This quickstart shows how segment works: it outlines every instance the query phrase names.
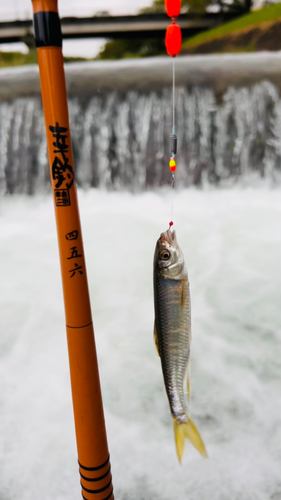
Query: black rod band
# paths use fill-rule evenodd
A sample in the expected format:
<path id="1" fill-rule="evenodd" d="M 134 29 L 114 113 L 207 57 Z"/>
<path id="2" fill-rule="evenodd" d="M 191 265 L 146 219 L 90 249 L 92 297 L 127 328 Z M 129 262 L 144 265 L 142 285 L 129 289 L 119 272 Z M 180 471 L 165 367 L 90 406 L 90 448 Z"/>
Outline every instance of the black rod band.
<path id="1" fill-rule="evenodd" d="M 108 489 L 112 482 L 112 480 L 111 478 L 109 482 L 105 487 L 95 490 L 91 490 L 84 487 L 82 483 L 80 483 L 83 490 L 89 493 L 96 494 L 106 491 Z"/>
<path id="2" fill-rule="evenodd" d="M 51 47 L 49 46 L 58 47 L 62 47 L 62 36 L 60 20 L 59 16 L 57 12 L 52 12 L 42 11 L 34 14 L 34 27 L 36 47 L 38 48 L 43 47 Z"/>
<path id="3" fill-rule="evenodd" d="M 89 478 L 83 475 L 82 475 L 81 471 L 80 474 L 81 478 L 87 481 L 91 482 L 95 482 L 100 481 L 106 477 L 110 472 L 111 471 L 111 467 L 109 465 L 109 468 L 107 472 L 101 476 L 100 476 L 96 478 Z"/>
<path id="4" fill-rule="evenodd" d="M 102 500 L 108 500 L 112 497 L 112 500 L 114 500 L 114 497 L 111 496 L 113 495 L 113 486 L 112 489 L 109 495 L 105 498 Z M 82 496 L 84 500 L 88 500 L 84 495 L 82 491 Z"/>
<path id="5" fill-rule="evenodd" d="M 66 327 L 69 328 L 76 329 L 85 328 L 91 325 L 92 324 L 92 320 L 89 324 L 81 326 L 71 326 L 66 324 Z"/>
<path id="6" fill-rule="evenodd" d="M 78 463 L 80 467 L 81 468 L 88 471 L 94 471 L 99 470 L 106 466 L 108 463 L 110 458 L 108 455 L 108 459 L 101 465 L 97 467 L 87 467 L 83 466 L 78 460 Z"/>

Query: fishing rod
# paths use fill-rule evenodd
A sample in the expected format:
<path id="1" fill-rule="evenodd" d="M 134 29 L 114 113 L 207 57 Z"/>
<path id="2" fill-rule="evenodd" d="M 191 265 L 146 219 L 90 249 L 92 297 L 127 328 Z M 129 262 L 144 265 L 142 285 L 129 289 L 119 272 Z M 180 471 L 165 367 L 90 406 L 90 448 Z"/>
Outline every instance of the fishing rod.
<path id="1" fill-rule="evenodd" d="M 176 23 L 176 20 L 180 13 L 181 5 L 181 0 L 165 0 L 165 6 L 167 14 L 171 19 L 171 24 L 167 27 L 165 39 L 165 43 L 167 52 L 173 58 L 172 71 L 172 123 L 171 146 L 171 155 L 169 163 L 169 167 L 172 174 L 172 180 L 171 184 L 172 188 L 172 196 L 171 219 L 169 225 L 170 229 L 173 225 L 173 195 L 175 187 L 175 174 L 177 166 L 175 158 L 177 151 L 177 138 L 175 122 L 175 61 L 176 55 L 178 55 L 181 49 L 182 38 L 181 29 Z"/>
<path id="2" fill-rule="evenodd" d="M 62 37 L 57 0 L 32 0 L 34 16 L 34 27 L 47 138 L 51 183 L 54 201 L 63 288 L 72 395 L 78 455 L 79 470 L 81 478 L 82 496 L 85 500 L 114 500 L 111 471 L 102 400 L 87 278 L 78 204 L 73 155 L 71 142 L 62 51 Z"/>

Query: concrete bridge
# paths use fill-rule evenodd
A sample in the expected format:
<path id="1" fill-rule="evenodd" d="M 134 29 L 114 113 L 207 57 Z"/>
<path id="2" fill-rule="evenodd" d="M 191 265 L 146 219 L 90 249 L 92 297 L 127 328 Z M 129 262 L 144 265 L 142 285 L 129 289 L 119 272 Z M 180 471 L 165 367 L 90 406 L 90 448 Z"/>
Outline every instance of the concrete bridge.
<path id="1" fill-rule="evenodd" d="M 166 14 L 143 14 L 141 15 L 112 17 L 114 16 L 83 18 L 78 18 L 70 17 L 61 19 L 63 39 L 92 38 L 107 38 L 111 39 L 124 38 L 163 38 L 167 27 L 170 21 Z M 238 15 L 231 13 L 208 13 L 201 16 L 192 14 L 183 14 L 178 19 L 178 23 L 182 30 L 183 37 L 190 37 L 202 31 L 207 30 L 227 21 L 234 19 Z M 0 44 L 4 43 L 23 42 L 30 46 L 34 45 L 34 34 L 32 20 L 18 21 L 4 22 L 0 23 Z"/>

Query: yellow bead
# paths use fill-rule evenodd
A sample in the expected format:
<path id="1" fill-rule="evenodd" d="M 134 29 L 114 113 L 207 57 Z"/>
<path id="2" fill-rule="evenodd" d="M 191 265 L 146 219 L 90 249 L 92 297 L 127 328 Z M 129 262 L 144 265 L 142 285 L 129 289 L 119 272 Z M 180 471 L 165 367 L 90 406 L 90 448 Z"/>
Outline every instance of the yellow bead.
<path id="1" fill-rule="evenodd" d="M 171 171 L 171 172 L 175 172 L 177 165 L 176 167 L 176 162 L 172 157 L 169 162 L 169 167 Z"/>

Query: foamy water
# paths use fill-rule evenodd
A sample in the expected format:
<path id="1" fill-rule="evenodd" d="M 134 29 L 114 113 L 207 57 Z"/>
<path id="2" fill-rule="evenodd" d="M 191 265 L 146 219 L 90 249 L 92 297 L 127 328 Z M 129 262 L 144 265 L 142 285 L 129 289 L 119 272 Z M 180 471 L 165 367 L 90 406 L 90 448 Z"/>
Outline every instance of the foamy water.
<path id="1" fill-rule="evenodd" d="M 179 243 L 184 253 L 191 285 L 193 342 L 192 347 L 192 396 L 191 413 L 204 439 L 210 458 L 204 461 L 187 442 L 182 467 L 177 461 L 171 420 L 159 360 L 153 344 L 153 312 L 152 261 L 156 240 L 170 221 L 170 191 L 134 195 L 97 191 L 79 192 L 79 198 L 97 347 L 116 500 L 281 500 L 281 308 L 281 202 L 280 189 L 238 189 L 210 191 L 184 190 L 175 195 L 175 224 Z M 74 500 L 81 498 L 71 398 L 61 281 L 52 201 L 50 197 L 6 198 L 1 202 L 0 261 L 1 276 L 0 285 L 0 499 L 41 500 Z"/>

